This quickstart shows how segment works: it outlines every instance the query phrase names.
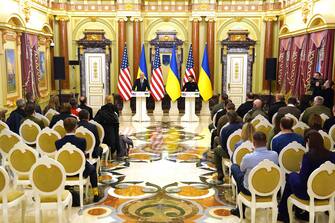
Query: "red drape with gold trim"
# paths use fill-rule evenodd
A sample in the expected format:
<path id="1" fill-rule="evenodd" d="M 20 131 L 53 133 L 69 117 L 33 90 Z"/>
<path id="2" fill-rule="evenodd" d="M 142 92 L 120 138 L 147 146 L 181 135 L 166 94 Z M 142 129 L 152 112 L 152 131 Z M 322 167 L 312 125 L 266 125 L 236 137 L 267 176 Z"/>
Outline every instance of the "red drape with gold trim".
<path id="1" fill-rule="evenodd" d="M 289 75 L 290 71 L 291 47 L 292 38 L 287 38 L 285 39 L 281 39 L 280 42 L 280 49 L 279 60 L 278 65 L 279 65 L 277 82 L 279 86 L 280 91 L 286 91 L 287 81 L 287 76 Z"/>
<path id="2" fill-rule="evenodd" d="M 26 33 L 22 35 L 21 40 L 21 46 L 22 52 L 21 54 L 22 60 L 21 66 L 22 64 L 22 80 L 25 93 L 32 93 L 35 97 L 39 97 L 40 96 L 39 89 L 39 84 L 40 74 L 39 63 L 38 40 L 38 36 Z"/>

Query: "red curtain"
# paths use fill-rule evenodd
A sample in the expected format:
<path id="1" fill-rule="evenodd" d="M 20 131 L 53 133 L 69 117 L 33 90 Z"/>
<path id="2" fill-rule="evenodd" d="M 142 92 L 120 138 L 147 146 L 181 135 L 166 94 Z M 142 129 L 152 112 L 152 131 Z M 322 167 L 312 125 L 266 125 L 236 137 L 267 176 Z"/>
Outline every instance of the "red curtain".
<path id="1" fill-rule="evenodd" d="M 39 84 L 40 74 L 39 63 L 38 40 L 38 36 L 26 33 L 22 35 L 21 40 L 21 48 L 22 52 L 21 54 L 22 58 L 21 62 L 22 68 L 22 78 L 24 90 L 24 93 L 32 93 L 35 97 L 39 97 L 40 96 L 39 89 Z"/>
<path id="2" fill-rule="evenodd" d="M 279 60 L 278 65 L 279 65 L 277 82 L 279 86 L 280 91 L 286 91 L 287 79 L 288 74 L 289 76 L 290 70 L 290 64 L 291 50 L 290 52 L 291 46 L 292 38 L 288 38 L 284 39 L 281 39 L 280 42 L 280 49 Z"/>
<path id="3" fill-rule="evenodd" d="M 292 38 L 281 39 L 280 42 L 279 63 L 278 76 L 278 85 L 281 92 L 290 93 L 293 95 L 298 96 L 305 94 L 309 87 L 310 79 L 315 71 L 320 71 L 322 74 L 324 79 L 332 80 L 333 55 L 334 47 L 334 30 L 326 30 L 324 31 L 318 32 Z"/>

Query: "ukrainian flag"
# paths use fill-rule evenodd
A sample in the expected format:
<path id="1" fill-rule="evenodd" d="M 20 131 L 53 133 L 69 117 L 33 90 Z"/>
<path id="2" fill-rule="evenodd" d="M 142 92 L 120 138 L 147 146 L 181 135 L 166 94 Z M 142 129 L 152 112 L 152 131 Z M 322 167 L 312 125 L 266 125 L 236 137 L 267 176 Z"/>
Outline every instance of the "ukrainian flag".
<path id="1" fill-rule="evenodd" d="M 208 62 L 207 43 L 204 50 L 204 53 L 201 67 L 199 76 L 198 85 L 199 90 L 200 94 L 204 101 L 208 101 L 211 97 L 212 99 L 213 93 L 210 78 L 210 71 Z"/>
<path id="2" fill-rule="evenodd" d="M 170 68 L 168 74 L 166 86 L 166 91 L 167 93 L 170 97 L 172 101 L 176 101 L 181 95 L 180 82 L 179 83 L 180 76 L 178 71 L 178 67 L 177 62 L 175 48 L 173 48 L 172 52 L 172 56 L 170 62 Z"/>
<path id="3" fill-rule="evenodd" d="M 137 76 L 137 80 L 138 79 L 140 78 L 140 74 L 143 73 L 144 73 L 145 78 L 148 80 L 148 74 L 147 70 L 146 61 L 145 52 L 144 45 L 143 43 L 142 48 L 140 60 Z"/>

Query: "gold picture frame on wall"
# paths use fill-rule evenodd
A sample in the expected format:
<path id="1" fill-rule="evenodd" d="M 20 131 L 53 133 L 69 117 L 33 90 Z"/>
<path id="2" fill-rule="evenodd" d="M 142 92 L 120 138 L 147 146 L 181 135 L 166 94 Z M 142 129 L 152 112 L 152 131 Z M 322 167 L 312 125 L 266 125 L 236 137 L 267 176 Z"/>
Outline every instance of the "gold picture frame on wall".
<path id="1" fill-rule="evenodd" d="M 39 88 L 41 91 L 46 90 L 47 90 L 47 71 L 46 60 L 46 56 L 44 51 L 40 51 L 39 54 L 39 69 L 40 73 L 39 80 Z"/>
<path id="2" fill-rule="evenodd" d="M 8 31 L 3 34 L 4 45 L 5 61 L 4 73 L 5 72 L 4 78 L 2 80 L 2 86 L 4 86 L 2 90 L 3 93 L 4 105 L 8 107 L 11 107 L 15 105 L 15 101 L 20 97 L 21 93 L 21 78 L 20 80 L 21 71 L 19 66 L 20 64 L 20 59 L 18 55 L 18 47 L 19 35 L 14 32 Z"/>
<path id="3" fill-rule="evenodd" d="M 48 94 L 49 86 L 49 82 L 48 84 L 49 76 L 49 67 L 48 65 L 49 61 L 48 49 L 47 45 L 47 41 L 46 37 L 42 36 L 39 36 L 39 43 L 38 41 L 39 49 L 38 57 L 39 63 L 39 86 L 40 96 L 43 98 L 47 97 L 49 93 Z"/>

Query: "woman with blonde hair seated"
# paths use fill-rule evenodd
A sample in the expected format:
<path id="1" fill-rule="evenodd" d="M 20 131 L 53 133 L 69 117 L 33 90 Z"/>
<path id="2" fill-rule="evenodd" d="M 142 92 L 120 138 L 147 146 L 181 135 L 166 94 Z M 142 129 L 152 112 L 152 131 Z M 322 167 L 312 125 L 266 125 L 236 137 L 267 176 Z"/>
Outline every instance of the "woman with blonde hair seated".
<path id="1" fill-rule="evenodd" d="M 235 144 L 235 149 L 234 151 L 243 143 L 247 141 L 253 142 L 253 136 L 256 131 L 254 127 L 250 122 L 246 122 L 242 127 L 241 138 L 242 139 Z M 230 159 L 232 159 L 234 152 L 233 153 Z"/>

